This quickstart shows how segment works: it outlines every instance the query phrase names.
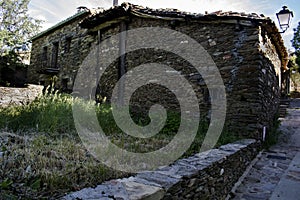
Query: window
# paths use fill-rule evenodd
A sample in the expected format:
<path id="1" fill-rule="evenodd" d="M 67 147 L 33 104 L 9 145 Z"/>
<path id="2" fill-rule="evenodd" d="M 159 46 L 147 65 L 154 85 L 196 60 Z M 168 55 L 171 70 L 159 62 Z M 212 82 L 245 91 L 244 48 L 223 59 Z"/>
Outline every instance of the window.
<path id="1" fill-rule="evenodd" d="M 54 44 L 53 42 L 52 56 L 51 67 L 54 68 L 58 68 L 58 58 L 59 44 L 60 43 L 56 42 Z"/>
<path id="2" fill-rule="evenodd" d="M 61 82 L 61 88 L 63 92 L 66 92 L 68 89 L 68 78 L 63 78 Z"/>
<path id="3" fill-rule="evenodd" d="M 46 45 L 44 48 L 43 46 L 43 50 L 42 57 L 43 61 L 47 60 L 48 49 Z"/>
<path id="4" fill-rule="evenodd" d="M 72 37 L 67 37 L 65 43 L 65 53 L 68 53 L 70 50 L 72 39 Z"/>

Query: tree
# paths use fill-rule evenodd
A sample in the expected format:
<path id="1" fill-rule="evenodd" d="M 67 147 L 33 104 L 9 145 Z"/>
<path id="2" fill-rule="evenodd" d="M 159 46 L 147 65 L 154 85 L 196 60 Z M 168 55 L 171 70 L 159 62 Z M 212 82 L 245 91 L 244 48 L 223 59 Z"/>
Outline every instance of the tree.
<path id="1" fill-rule="evenodd" d="M 297 55 L 292 55 L 294 56 L 291 56 L 289 60 L 290 70 L 290 77 L 292 82 L 293 90 L 296 91 L 298 90 L 298 85 L 300 82 L 299 83 L 300 77 L 299 70 L 299 66 L 296 62 L 297 57 L 295 56 Z"/>
<path id="2" fill-rule="evenodd" d="M 38 31 L 40 27 L 41 21 L 33 18 L 29 16 L 28 11 L 28 5 L 31 0 L 0 0 L 0 55 L 3 56 L 9 54 L 9 52 L 14 52 L 17 50 L 27 50 L 30 38 L 35 35 Z"/>
<path id="3" fill-rule="evenodd" d="M 294 28 L 294 36 L 292 42 L 291 40 L 292 44 L 292 45 L 295 49 L 295 53 L 297 57 L 296 59 L 296 63 L 297 63 L 299 67 L 300 65 L 300 23 L 299 21 L 298 26 L 295 30 Z"/>
<path id="4" fill-rule="evenodd" d="M 29 52 L 30 38 L 36 34 L 39 30 L 41 21 L 33 18 L 29 16 L 28 9 L 28 5 L 31 0 L 0 0 L 0 84 L 2 85 L 21 86 L 25 84 L 26 80 L 26 71 L 27 65 L 24 64 L 21 55 L 26 56 Z"/>

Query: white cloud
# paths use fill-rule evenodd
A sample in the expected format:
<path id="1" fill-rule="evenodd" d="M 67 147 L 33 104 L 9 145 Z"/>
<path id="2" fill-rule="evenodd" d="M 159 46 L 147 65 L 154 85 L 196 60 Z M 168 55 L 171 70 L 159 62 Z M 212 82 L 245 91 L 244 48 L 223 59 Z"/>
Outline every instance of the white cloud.
<path id="1" fill-rule="evenodd" d="M 107 0 L 103 1 L 95 0 L 66 0 L 62 1 L 36 0 L 31 0 L 30 5 L 29 3 L 29 8 L 31 16 L 35 17 L 35 18 L 44 20 L 45 22 L 43 24 L 43 29 L 44 29 L 48 28 L 65 19 L 71 16 L 77 12 L 77 7 L 81 6 L 85 6 L 90 8 L 95 7 L 108 7 L 108 2 Z"/>
<path id="2" fill-rule="evenodd" d="M 211 12 L 219 10 L 228 11 L 246 12 L 247 13 L 257 12 L 258 14 L 262 13 L 266 13 L 271 6 L 271 4 L 266 0 L 261 1 L 257 0 L 245 0 L 241 1 L 231 0 L 179 0 L 175 1 L 167 0 L 161 1 L 163 0 L 127 0 L 128 2 L 139 5 L 147 6 L 153 8 L 176 8 L 180 10 L 193 12 L 198 13 L 203 13 L 206 11 Z M 44 15 L 48 22 L 54 22 L 56 23 L 68 17 L 75 13 L 78 6 L 95 7 L 103 7 L 107 8 L 112 6 L 112 0 L 68 0 L 60 1 L 38 0 L 31 0 L 31 4 L 30 2 L 32 12 L 36 15 Z M 123 2 L 119 0 L 119 5 Z"/>

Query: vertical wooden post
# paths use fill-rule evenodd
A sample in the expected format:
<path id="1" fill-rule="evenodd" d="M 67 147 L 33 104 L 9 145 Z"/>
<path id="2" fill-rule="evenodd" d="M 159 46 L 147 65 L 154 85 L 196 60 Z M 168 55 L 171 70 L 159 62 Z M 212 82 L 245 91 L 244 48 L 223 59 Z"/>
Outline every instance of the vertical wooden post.
<path id="1" fill-rule="evenodd" d="M 123 20 L 120 24 L 120 29 L 119 48 L 119 53 L 120 57 L 119 64 L 119 78 L 121 78 L 126 72 L 126 67 L 125 65 L 126 59 L 125 55 L 126 51 L 126 33 L 127 27 L 125 22 Z M 124 79 L 121 79 L 119 82 L 119 92 L 118 90 L 119 95 L 118 100 L 119 98 L 119 105 L 123 105 L 124 103 L 124 90 L 125 86 Z"/>
<path id="2" fill-rule="evenodd" d="M 118 0 L 113 0 L 113 6 L 117 6 L 118 4 Z"/>
<path id="3" fill-rule="evenodd" d="M 100 87 L 99 80 L 100 82 L 100 71 L 101 67 L 99 63 L 100 63 L 100 51 L 101 35 L 101 31 L 100 28 L 97 32 L 97 53 L 96 57 L 97 56 L 96 60 L 98 67 L 97 65 L 96 72 L 96 78 L 95 89 L 94 93 L 95 97 L 94 97 L 97 102 L 97 92 L 100 92 L 100 90 L 98 90 L 98 87 Z"/>

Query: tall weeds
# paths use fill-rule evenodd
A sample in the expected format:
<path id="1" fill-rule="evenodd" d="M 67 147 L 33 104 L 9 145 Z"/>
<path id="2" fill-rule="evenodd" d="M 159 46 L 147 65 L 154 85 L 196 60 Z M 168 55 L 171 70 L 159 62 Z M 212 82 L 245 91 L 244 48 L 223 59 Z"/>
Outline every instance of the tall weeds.
<path id="1" fill-rule="evenodd" d="M 2 109 L 0 113 L 0 128 L 4 129 L 3 128 L 14 131 L 30 130 L 34 130 L 38 132 L 57 133 L 65 133 L 74 131 L 74 124 L 72 114 L 72 106 L 74 99 L 69 95 L 64 95 L 57 93 L 54 94 L 49 94 L 40 96 L 36 100 L 29 104 L 24 106 L 10 107 Z"/>

